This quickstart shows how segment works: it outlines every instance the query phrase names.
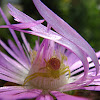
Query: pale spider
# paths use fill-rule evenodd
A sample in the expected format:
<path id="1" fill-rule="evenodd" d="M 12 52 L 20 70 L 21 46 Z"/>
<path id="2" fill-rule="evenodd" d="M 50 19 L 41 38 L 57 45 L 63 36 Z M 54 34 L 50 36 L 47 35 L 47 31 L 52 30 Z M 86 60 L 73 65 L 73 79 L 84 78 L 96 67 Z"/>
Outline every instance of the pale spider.
<path id="1" fill-rule="evenodd" d="M 51 78 L 55 79 L 61 77 L 59 76 L 63 75 L 68 72 L 69 73 L 69 77 L 70 77 L 70 73 L 69 66 L 65 66 L 62 61 L 61 62 L 58 58 L 54 57 L 52 59 L 51 57 L 48 61 L 44 60 L 46 64 L 46 66 L 42 68 L 39 69 L 39 71 L 45 69 L 47 70 L 44 72 L 36 72 L 30 75 L 25 78 L 24 82 L 23 86 L 24 85 L 31 80 L 37 77 L 42 77 Z M 63 67 L 63 68 L 60 67 L 64 66 Z"/>

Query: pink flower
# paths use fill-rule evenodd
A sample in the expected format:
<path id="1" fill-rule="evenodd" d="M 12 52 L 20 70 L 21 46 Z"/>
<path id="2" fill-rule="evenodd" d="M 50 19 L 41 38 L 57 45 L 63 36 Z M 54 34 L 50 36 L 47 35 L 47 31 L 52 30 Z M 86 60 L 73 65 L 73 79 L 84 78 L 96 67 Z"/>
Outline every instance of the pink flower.
<path id="1" fill-rule="evenodd" d="M 100 76 L 99 70 L 100 62 L 99 57 L 100 59 L 100 52 L 95 53 L 94 51 L 88 43 L 72 28 L 65 22 L 55 14 L 48 8 L 39 0 L 33 0 L 34 3 L 39 12 L 44 19 L 44 20 L 39 20 L 37 21 L 31 18 L 22 12 L 13 7 L 11 4 L 7 4 L 10 10 L 10 14 L 14 17 L 16 21 L 21 22 L 18 24 L 10 24 L 0 7 L 0 12 L 5 21 L 7 25 L 6 26 L 4 25 L 0 26 L 0 28 L 9 28 L 10 31 L 17 45 L 17 46 L 10 40 L 8 40 L 9 48 L 1 39 L 0 42 L 1 46 L 13 57 L 10 57 L 2 52 L 0 50 L 0 79 L 4 80 L 18 84 L 18 86 L 9 86 L 1 87 L 0 90 L 0 99 L 6 100 L 27 99 L 36 98 L 36 100 L 54 100 L 53 96 L 57 98 L 57 100 L 75 99 L 76 100 L 87 100 L 87 98 L 83 98 L 70 95 L 62 93 L 60 92 L 65 92 L 67 91 L 83 89 L 86 90 L 93 90 L 100 91 L 100 84 L 99 80 Z M 30 46 L 23 33 L 27 33 L 41 37 L 45 38 L 44 39 L 40 45 L 38 40 L 37 42 L 36 40 L 36 44 L 33 50 Z M 23 45 L 22 46 L 16 35 L 14 31 L 15 30 L 21 31 L 21 37 L 23 41 Z M 47 27 L 42 24 L 45 19 L 46 23 L 47 21 Z M 31 31 L 27 30 L 22 30 L 25 29 L 30 27 Z M 51 30 L 51 26 L 55 30 L 55 31 Z"/>

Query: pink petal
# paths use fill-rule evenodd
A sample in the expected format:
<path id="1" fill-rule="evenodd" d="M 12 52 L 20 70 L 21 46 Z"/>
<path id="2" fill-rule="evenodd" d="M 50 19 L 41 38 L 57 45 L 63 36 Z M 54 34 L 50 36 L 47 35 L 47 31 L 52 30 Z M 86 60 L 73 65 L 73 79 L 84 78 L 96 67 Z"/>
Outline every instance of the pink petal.
<path id="1" fill-rule="evenodd" d="M 98 73 L 99 67 L 98 61 L 94 51 L 91 47 L 78 33 L 72 28 L 63 20 L 59 17 L 47 7 L 39 0 L 33 0 L 34 3 L 36 7 L 41 15 L 50 25 L 53 29 L 64 37 L 72 42 L 76 45 L 80 47 L 78 48 L 81 48 L 85 53 L 91 57 L 95 64 L 96 68 L 96 72 Z"/>
<path id="2" fill-rule="evenodd" d="M 31 98 L 29 99 L 33 98 L 32 99 L 37 97 L 41 92 L 42 91 L 34 90 L 27 90 L 21 93 L 14 94 L 14 98 L 19 99 L 26 99 Z"/>
<path id="3" fill-rule="evenodd" d="M 0 65 L 0 77 L 2 79 L 8 81 L 8 80 L 5 79 L 10 78 L 16 81 L 18 81 L 18 82 L 22 83 L 24 80 L 23 76 L 21 76 L 20 74 L 17 74 L 13 72 L 6 68 L 3 68 L 4 66 L 2 66 Z M 11 81 L 9 80 L 9 81 Z M 6 78 L 5 77 L 6 77 Z"/>
<path id="4" fill-rule="evenodd" d="M 13 67 L 21 71 L 22 75 L 24 72 L 26 75 L 28 70 L 24 68 L 21 64 L 16 61 L 8 56 L 2 52 L 0 52 L 0 53 L 2 56 L 2 58 L 3 56 L 6 61 L 7 62 L 8 62 L 13 65 Z M 11 68 L 11 67 L 10 66 L 10 68 Z M 23 73 L 22 74 L 22 72 L 23 72 Z"/>
<path id="5" fill-rule="evenodd" d="M 88 85 L 93 85 L 91 86 L 96 85 L 100 86 L 100 74 L 99 72 L 98 76 L 91 77 L 95 80 Z M 92 75 L 94 74 L 93 72 Z M 90 74 L 91 74 L 91 73 L 90 72 Z"/>
<path id="6" fill-rule="evenodd" d="M 66 94 L 55 91 L 50 92 L 58 99 L 56 100 L 88 100 L 90 99 L 79 97 L 78 97 Z"/>
<path id="7" fill-rule="evenodd" d="M 21 65 L 17 62 L 15 61 L 11 58 L 4 54 L 5 53 L 0 52 L 0 59 L 1 57 L 0 62 L 0 78 L 4 80 L 16 83 L 21 84 L 22 84 L 28 72 L 28 70 L 27 70 Z"/>
<path id="8" fill-rule="evenodd" d="M 31 22 L 36 22 L 36 21 L 22 12 L 21 12 L 17 9 L 14 7 L 13 7 L 9 2 L 8 7 L 10 10 L 10 14 L 14 17 L 16 21 L 20 22 L 29 23 L 27 22 L 33 23 Z"/>
<path id="9" fill-rule="evenodd" d="M 85 69 L 83 70 L 85 70 L 84 73 L 85 71 L 84 77 L 85 79 L 86 74 L 87 76 L 88 70 L 88 62 L 87 62 L 85 54 L 84 55 L 83 51 L 79 50 L 81 49 L 79 48 L 74 44 L 68 40 L 67 41 L 64 37 L 57 35 L 58 34 L 50 30 L 51 31 L 47 32 L 47 28 L 46 27 L 42 25 L 37 25 L 39 26 L 33 27 L 32 28 L 33 31 L 31 33 L 29 32 L 31 34 L 43 37 L 49 39 L 53 40 L 58 43 L 66 47 L 76 54 L 82 61 L 83 63 L 83 65 Z M 24 14 L 15 8 L 11 5 L 8 5 L 11 11 L 13 16 L 17 18 L 17 16 L 19 18 L 20 22 L 21 20 L 24 21 L 19 17 L 18 16 L 18 14 L 22 17 L 23 15 L 23 18 L 27 19 L 27 21 L 31 22 L 29 21 L 31 20 L 26 14 L 24 17 Z M 27 17 L 28 18 L 30 19 L 28 21 Z M 24 30 L 21 31 L 25 32 Z M 22 30 L 18 30 L 20 31 Z"/>
<path id="10" fill-rule="evenodd" d="M 83 67 L 80 69 L 79 68 L 83 65 L 80 60 L 76 62 L 70 67 L 71 72 L 72 71 L 75 70 L 78 71 L 79 70 L 84 70 L 83 69 Z M 94 66 L 95 66 L 93 62 L 91 62 L 93 60 L 89 57 L 87 57 L 89 63 L 90 62 L 92 63 L 89 64 L 89 68 L 93 67 Z M 99 59 L 100 55 L 100 51 L 95 53 L 97 54 L 96 55 L 98 59 Z M 100 60 L 97 61 L 99 61 L 99 65 L 100 64 Z M 75 74 L 77 72 L 72 73 Z M 77 70 L 75 69 L 78 69 L 78 70 Z M 69 59 L 69 56 L 68 57 Z"/>
<path id="11" fill-rule="evenodd" d="M 2 100 L 6 100 L 7 97 L 9 97 L 9 100 L 23 99 L 34 98 L 36 98 L 41 92 L 41 90 L 35 90 L 37 89 L 29 90 L 25 89 L 24 87 L 18 86 L 10 86 L 6 87 L 1 87 L 0 90 L 0 97 Z M 8 99 L 7 98 L 7 100 L 8 100 Z"/>
<path id="12" fill-rule="evenodd" d="M 18 10 L 10 4 L 8 4 L 8 7 L 10 10 L 11 15 L 16 19 L 17 19 L 18 22 L 27 23 L 33 23 L 31 22 L 36 23 L 38 22 L 36 21 L 22 12 Z M 58 39 L 62 38 L 59 36 L 59 35 L 52 31 L 50 31 L 50 34 L 48 32 L 47 31 L 47 27 L 46 27 L 41 24 L 42 25 L 38 25 L 36 26 L 31 28 L 31 29 L 35 29 L 35 31 L 34 30 L 33 35 L 35 35 L 40 36 L 38 35 L 42 36 L 42 35 L 38 34 L 42 31 L 43 31 L 43 35 L 45 37 L 49 39 L 55 39 L 53 40 Z M 36 34 L 35 32 L 36 30 L 37 32 Z M 49 36 L 47 36 L 48 34 L 49 34 Z M 30 34 L 32 34 L 31 32 Z"/>
<path id="13" fill-rule="evenodd" d="M 0 26 L 0 28 L 15 28 L 24 29 L 36 26 L 37 25 L 41 23 L 20 23 L 18 24 L 6 25 L 4 25 Z"/>
<path id="14" fill-rule="evenodd" d="M 17 45 L 21 52 L 23 56 L 25 61 L 28 63 L 29 63 L 29 62 L 25 54 L 20 42 L 17 37 L 14 31 L 15 30 L 13 30 L 9 28 L 10 31 Z M 1 8 L 0 7 L 0 12 L 5 21 L 7 25 L 10 25 L 10 23 L 7 18 L 3 12 Z"/>
<path id="15" fill-rule="evenodd" d="M 64 54 L 66 55 L 68 59 L 67 60 L 68 64 L 70 67 L 76 62 L 80 60 L 74 53 L 71 53 L 71 54 L 67 56 L 68 55 Z M 73 60 L 72 61 L 72 59 L 73 59 Z"/>
<path id="16" fill-rule="evenodd" d="M 59 37 L 53 34 L 51 34 L 52 32 L 53 31 L 48 31 L 51 32 L 50 34 L 46 33 L 47 32 L 43 33 L 39 32 L 38 33 L 36 32 L 31 31 L 33 32 L 31 32 L 23 30 L 18 30 L 20 31 L 28 33 L 42 37 L 53 40 L 54 38 L 54 41 L 64 46 L 68 49 L 69 49 L 73 52 L 82 60 L 84 68 L 85 68 L 84 71 L 85 69 L 84 73 L 85 71 L 84 75 L 84 79 L 88 72 L 88 63 L 85 55 L 82 50 L 75 45 L 71 42 L 68 40 L 67 40 L 64 38 Z M 53 33 L 54 33 L 55 32 L 53 32 Z M 60 38 L 61 38 L 61 39 L 60 40 Z"/>
<path id="17" fill-rule="evenodd" d="M 79 48 L 74 44 L 68 40 L 66 40 L 63 36 L 61 39 L 57 39 L 50 33 L 46 33 L 48 34 L 43 33 L 40 31 L 39 33 L 35 32 L 32 32 L 31 34 L 40 36 L 41 37 L 46 38 L 52 40 L 53 40 L 58 43 L 62 45 L 66 48 L 69 49 L 78 56 L 81 60 L 85 69 L 84 68 L 85 72 L 85 76 L 84 77 L 87 75 L 89 66 L 87 60 L 86 56 L 80 48 Z M 51 32 L 50 30 L 49 32 Z"/>
<path id="18" fill-rule="evenodd" d="M 80 89 L 88 90 L 99 91 L 100 91 L 100 86 L 90 86 L 88 87 L 84 87 Z"/>
<path id="19" fill-rule="evenodd" d="M 35 99 L 38 100 L 54 100 L 52 96 L 48 95 L 40 95 Z"/>
<path id="20" fill-rule="evenodd" d="M 25 46 L 27 49 L 29 53 L 31 49 L 30 45 L 27 40 L 23 32 L 21 32 L 21 36 L 25 45 Z"/>
<path id="21" fill-rule="evenodd" d="M 20 51 L 15 45 L 12 41 L 13 40 L 8 40 L 8 43 L 10 47 L 15 53 L 15 54 L 21 58 L 22 58 L 23 61 L 24 59 L 22 53 Z"/>
<path id="22" fill-rule="evenodd" d="M 16 83 L 21 84 L 23 83 L 18 79 L 18 80 L 14 78 L 10 77 L 6 75 L 0 74 L 0 79 L 7 81 Z"/>
<path id="23" fill-rule="evenodd" d="M 77 46 L 74 46 L 76 45 L 70 42 L 70 41 L 65 39 L 64 36 L 62 39 L 62 36 L 56 35 L 58 34 L 50 30 L 47 34 L 47 28 L 46 27 L 42 25 L 37 25 L 39 26 L 33 27 L 32 28 L 33 31 L 29 34 L 31 34 L 43 37 L 49 39 L 53 40 L 58 43 L 61 44 L 69 49 L 77 55 L 82 61 L 85 68 L 85 73 L 84 77 L 87 75 L 88 71 L 88 62 L 87 62 L 85 54 L 83 54 L 83 50 L 82 52 Z M 9 3 L 8 7 L 10 8 L 11 12 L 11 13 L 14 17 L 19 19 L 19 20 L 23 22 L 24 20 L 19 17 L 19 14 L 22 18 L 22 15 L 24 19 L 27 19 L 27 22 L 30 21 L 28 22 L 32 21 L 30 17 L 29 19 L 29 17 L 18 10 L 11 5 Z M 24 30 L 23 32 L 25 32 Z"/>
<path id="24" fill-rule="evenodd" d="M 27 64 L 20 59 L 8 46 L 1 40 L 0 39 L 0 43 L 3 48 L 13 57 L 17 60 L 19 61 L 17 62 L 20 62 L 25 68 L 29 69 Z"/>

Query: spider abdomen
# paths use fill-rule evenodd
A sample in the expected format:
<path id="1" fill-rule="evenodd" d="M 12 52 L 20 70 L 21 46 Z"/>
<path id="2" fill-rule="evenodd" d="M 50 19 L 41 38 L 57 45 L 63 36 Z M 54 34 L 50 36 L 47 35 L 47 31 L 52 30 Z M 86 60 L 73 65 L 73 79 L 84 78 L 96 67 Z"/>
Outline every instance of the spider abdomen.
<path id="1" fill-rule="evenodd" d="M 51 58 L 47 63 L 49 68 L 50 68 L 54 70 L 58 70 L 60 67 L 61 63 L 59 59 L 57 58 Z"/>

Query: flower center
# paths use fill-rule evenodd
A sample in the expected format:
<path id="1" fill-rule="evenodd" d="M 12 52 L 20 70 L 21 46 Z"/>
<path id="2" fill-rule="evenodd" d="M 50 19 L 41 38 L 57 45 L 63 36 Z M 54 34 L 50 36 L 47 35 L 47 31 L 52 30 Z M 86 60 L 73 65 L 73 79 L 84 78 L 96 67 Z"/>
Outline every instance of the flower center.
<path id="1" fill-rule="evenodd" d="M 47 91 L 56 90 L 60 87 L 66 84 L 70 76 L 70 74 L 69 66 L 65 66 L 65 63 L 64 65 L 63 60 L 65 60 L 65 56 L 64 58 L 63 56 L 61 60 L 56 57 L 51 57 L 50 59 L 46 61 L 44 58 L 44 63 L 46 64 L 42 64 L 41 58 L 36 61 L 38 62 L 34 62 L 36 63 L 32 65 L 33 69 L 31 69 L 27 77 L 25 78 L 24 83 L 23 85 L 27 85 L 31 87 L 31 88 L 42 89 L 43 91 Z M 66 76 L 66 74 L 69 74 L 69 75 Z"/>

